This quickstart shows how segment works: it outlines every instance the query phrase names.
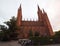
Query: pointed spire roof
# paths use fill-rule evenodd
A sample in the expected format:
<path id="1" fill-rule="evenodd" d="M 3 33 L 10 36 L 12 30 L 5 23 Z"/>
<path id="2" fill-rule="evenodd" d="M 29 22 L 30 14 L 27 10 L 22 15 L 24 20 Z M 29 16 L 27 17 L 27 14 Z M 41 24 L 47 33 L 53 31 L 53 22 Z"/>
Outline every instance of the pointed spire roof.
<path id="1" fill-rule="evenodd" d="M 39 7 L 38 5 L 38 9 L 41 9 Z"/>
<path id="2" fill-rule="evenodd" d="M 45 13 L 44 9 L 43 8 L 43 13 Z"/>
<path id="3" fill-rule="evenodd" d="M 36 5 L 38 6 L 38 13 L 42 13 L 42 11 L 39 6 L 40 5 Z"/>
<path id="4" fill-rule="evenodd" d="M 41 11 L 40 7 L 39 6 L 38 4 L 37 7 L 38 5 L 38 10 Z"/>
<path id="5" fill-rule="evenodd" d="M 17 26 L 20 26 L 21 24 L 22 18 L 22 14 L 21 3 L 20 6 L 18 9 L 17 18 L 17 23 L 16 21 Z"/>
<path id="6" fill-rule="evenodd" d="M 47 14 L 44 9 L 43 10 L 43 14 Z"/>
<path id="7" fill-rule="evenodd" d="M 21 3 L 19 9 L 21 10 Z"/>

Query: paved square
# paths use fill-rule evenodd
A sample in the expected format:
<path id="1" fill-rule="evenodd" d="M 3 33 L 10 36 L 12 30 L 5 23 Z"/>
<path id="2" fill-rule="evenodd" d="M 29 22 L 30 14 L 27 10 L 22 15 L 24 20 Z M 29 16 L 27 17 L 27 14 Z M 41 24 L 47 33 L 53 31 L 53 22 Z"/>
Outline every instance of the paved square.
<path id="1" fill-rule="evenodd" d="M 8 42 L 0 42 L 0 46 L 22 46 L 16 41 L 10 41 Z"/>
<path id="2" fill-rule="evenodd" d="M 19 41 L 11 41 L 7 42 L 0 42 L 0 46 L 22 46 L 17 42 Z M 53 45 L 39 45 L 42 46 L 60 46 L 60 44 L 55 44 Z"/>

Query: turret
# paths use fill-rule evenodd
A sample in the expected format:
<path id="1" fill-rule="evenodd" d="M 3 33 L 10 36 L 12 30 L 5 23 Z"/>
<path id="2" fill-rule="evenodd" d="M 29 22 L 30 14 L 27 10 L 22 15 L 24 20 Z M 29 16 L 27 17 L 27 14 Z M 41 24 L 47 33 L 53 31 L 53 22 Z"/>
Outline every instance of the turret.
<path id="1" fill-rule="evenodd" d="M 49 33 L 47 34 L 51 34 L 49 35 L 52 36 L 54 35 L 51 25 L 46 12 L 45 12 L 43 8 L 43 17 L 45 18 L 43 18 L 45 22 L 44 21 L 45 25 L 46 27 L 47 25 L 47 30 L 45 30 Z"/>
<path id="2" fill-rule="evenodd" d="M 20 4 L 20 7 L 18 9 L 17 18 L 16 25 L 19 26 L 21 25 L 22 17 L 22 9 Z"/>
<path id="3" fill-rule="evenodd" d="M 42 21 L 42 11 L 39 7 L 38 5 L 38 13 L 37 11 L 38 15 L 38 21 Z"/>

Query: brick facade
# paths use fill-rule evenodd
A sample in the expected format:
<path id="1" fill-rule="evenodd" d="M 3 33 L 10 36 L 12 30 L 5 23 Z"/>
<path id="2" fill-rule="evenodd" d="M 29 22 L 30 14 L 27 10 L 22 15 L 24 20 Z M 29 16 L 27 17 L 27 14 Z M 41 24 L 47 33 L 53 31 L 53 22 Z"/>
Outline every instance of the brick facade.
<path id="1" fill-rule="evenodd" d="M 33 32 L 33 36 L 35 32 L 39 32 L 39 35 L 42 36 L 52 36 L 53 35 L 53 31 L 50 23 L 46 12 L 45 13 L 44 9 L 42 13 L 42 9 L 41 11 L 38 5 L 38 13 L 37 11 L 38 17 L 38 21 L 22 21 L 22 9 L 20 4 L 20 7 L 18 9 L 17 19 L 16 24 L 19 29 L 17 30 L 18 36 L 18 38 L 28 38 L 29 36 L 29 31 L 31 30 Z"/>

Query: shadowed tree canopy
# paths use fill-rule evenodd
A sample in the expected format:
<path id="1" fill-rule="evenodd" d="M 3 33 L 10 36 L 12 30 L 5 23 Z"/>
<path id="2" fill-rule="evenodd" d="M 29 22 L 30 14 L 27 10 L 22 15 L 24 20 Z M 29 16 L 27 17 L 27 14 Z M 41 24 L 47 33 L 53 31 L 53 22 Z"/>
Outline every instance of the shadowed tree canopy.
<path id="1" fill-rule="evenodd" d="M 14 31 L 16 28 L 16 18 L 13 16 L 9 21 L 5 22 L 4 22 L 9 28 L 9 30 Z"/>
<path id="2" fill-rule="evenodd" d="M 10 33 L 10 37 L 14 38 L 17 37 L 16 28 L 16 18 L 13 16 L 9 21 L 5 22 L 4 23 L 8 26 L 8 30 Z"/>

